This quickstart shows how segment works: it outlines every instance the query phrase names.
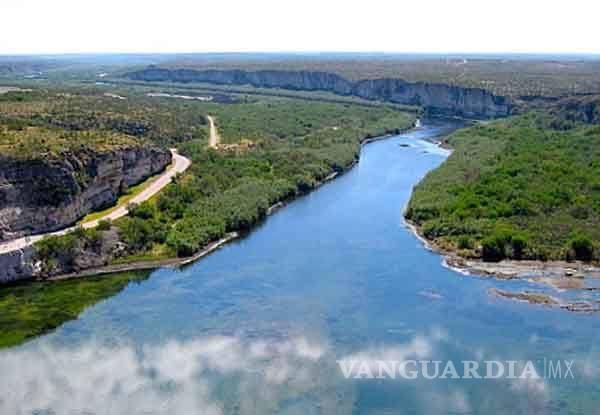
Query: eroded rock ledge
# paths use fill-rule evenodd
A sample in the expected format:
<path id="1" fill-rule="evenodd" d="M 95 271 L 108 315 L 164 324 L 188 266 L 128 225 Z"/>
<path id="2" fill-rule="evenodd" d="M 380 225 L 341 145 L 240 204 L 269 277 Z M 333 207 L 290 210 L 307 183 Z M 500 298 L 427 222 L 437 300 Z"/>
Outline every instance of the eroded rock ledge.
<path id="1" fill-rule="evenodd" d="M 467 88 L 435 83 L 412 83 L 399 79 L 375 79 L 352 82 L 336 74 L 322 72 L 302 71 L 264 70 L 257 71 L 173 69 L 151 66 L 145 69 L 128 73 L 124 76 L 137 81 L 202 82 L 230 85 L 250 85 L 256 87 L 314 91 L 327 91 L 342 95 L 350 95 L 371 100 L 378 100 L 409 105 L 417 105 L 437 114 L 482 118 L 500 117 L 509 115 L 513 109 L 513 104 L 507 97 L 499 96 L 480 88 Z"/>
<path id="2" fill-rule="evenodd" d="M 83 150 L 76 153 L 70 153 L 59 159 L 16 160 L 0 156 L 0 242 L 28 235 L 54 231 L 71 225 L 90 212 L 115 202 L 120 194 L 129 187 L 163 170 L 172 161 L 170 151 L 151 146 L 130 146 L 108 151 Z"/>

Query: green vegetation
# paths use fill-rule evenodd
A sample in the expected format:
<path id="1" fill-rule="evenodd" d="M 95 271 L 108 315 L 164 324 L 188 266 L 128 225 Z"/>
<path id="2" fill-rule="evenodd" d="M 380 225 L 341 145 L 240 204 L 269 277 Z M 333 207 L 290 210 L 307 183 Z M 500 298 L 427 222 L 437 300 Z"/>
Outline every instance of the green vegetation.
<path id="1" fill-rule="evenodd" d="M 416 113 L 420 111 L 420 107 L 380 101 L 369 100 L 353 96 L 345 96 L 325 91 L 308 91 L 273 88 L 261 88 L 248 85 L 223 85 L 197 82 L 193 82 L 184 84 L 176 82 L 168 82 L 166 81 L 154 82 L 127 80 L 116 78 L 109 81 L 120 86 L 135 86 L 147 88 L 151 86 L 155 87 L 154 91 L 162 91 L 167 88 L 167 93 L 174 93 L 185 95 L 191 93 L 200 94 L 204 96 L 211 96 L 219 98 L 227 97 L 242 101 L 246 101 L 253 100 L 253 96 L 289 98 L 320 102 L 343 104 L 349 104 L 373 107 L 387 106 L 400 110 Z"/>
<path id="2" fill-rule="evenodd" d="M 225 143 L 235 143 L 245 139 L 252 141 L 262 141 L 270 139 L 278 139 L 301 140 L 316 130 L 331 130 L 335 133 L 328 136 L 336 135 L 343 137 L 348 131 L 339 131 L 343 127 L 349 127 L 361 129 L 367 127 L 374 131 L 365 131 L 365 134 L 383 132 L 391 125 L 394 129 L 398 122 L 399 112 L 392 109 L 367 107 L 316 102 L 311 103 L 301 100 L 279 99 L 263 99 L 247 104 L 215 105 L 205 104 L 206 111 L 215 115 L 220 135 Z M 321 139 L 328 139 L 326 131 L 319 131 Z M 400 126 L 404 128 L 407 124 L 401 123 Z"/>
<path id="3" fill-rule="evenodd" d="M 147 273 L 136 272 L 116 274 L 109 276 L 51 282 L 34 282 L 13 286 L 0 287 L 0 348 L 16 345 L 36 336 L 49 332 L 65 322 L 76 318 L 86 308 L 119 292 L 131 282 L 140 281 L 147 278 Z"/>
<path id="4" fill-rule="evenodd" d="M 157 90 L 135 86 L 110 91 L 127 99 L 104 96 L 104 89 L 90 88 L 38 91 L 30 101 L 8 101 L 0 103 L 3 120 L 24 125 L 25 132 L 35 129 L 59 132 L 63 134 L 86 134 L 93 131 L 105 136 L 118 135 L 138 143 L 146 141 L 165 146 L 177 145 L 179 151 L 194 161 L 191 168 L 160 194 L 151 200 L 131 209 L 131 216 L 115 221 L 113 225 L 126 249 L 112 259 L 113 263 L 191 255 L 208 243 L 233 230 L 246 230 L 262 219 L 271 205 L 312 189 L 329 174 L 342 171 L 354 162 L 358 154 L 361 139 L 406 129 L 413 124 L 415 115 L 390 106 L 359 105 L 274 97 L 237 97 L 233 99 L 221 99 L 224 103 L 148 96 L 148 92 Z M 76 270 L 77 256 L 90 252 L 107 252 L 94 243 L 104 244 L 102 237 L 92 240 L 88 231 L 50 239 L 38 245 L 38 255 L 49 274 Z M 208 138 L 206 123 L 206 114 L 214 115 L 225 148 L 218 151 L 207 148 Z M 121 198 L 119 203 L 126 203 L 135 192 L 135 187 Z M 83 219 L 89 220 L 99 217 L 96 212 Z"/>
<path id="5" fill-rule="evenodd" d="M 122 219 L 118 224 L 124 239 L 138 257 L 140 252 L 153 251 L 163 244 L 179 256 L 189 256 L 208 243 L 233 230 L 247 230 L 264 217 L 268 208 L 275 203 L 311 189 L 333 171 L 341 171 L 351 164 L 358 155 L 360 139 L 410 127 L 414 120 L 413 116 L 388 108 L 379 108 L 278 99 L 270 99 L 246 104 L 231 104 L 227 105 L 201 104 L 216 116 L 223 140 L 230 143 L 246 140 L 256 143 L 253 147 L 229 151 L 217 151 L 207 148 L 205 140 L 190 140 L 179 147 L 180 152 L 193 161 L 190 170 L 151 202 L 147 202 L 134 209 L 130 217 Z"/>
<path id="6" fill-rule="evenodd" d="M 49 236 L 36 243 L 36 257 L 42 260 L 41 265 L 43 273 L 50 275 L 60 270 L 65 266 L 72 267 L 75 262 L 77 257 L 82 251 L 87 250 L 95 252 L 99 252 L 103 243 L 103 231 L 110 229 L 105 223 L 103 226 L 89 229 L 78 227 L 73 231 L 65 235 L 59 236 Z"/>
<path id="7" fill-rule="evenodd" d="M 175 60 L 167 55 L 153 55 L 142 58 L 134 55 L 114 59 L 104 56 L 99 56 L 81 59 L 19 58 L 7 58 L 0 62 L 0 79 L 8 79 L 25 87 L 39 87 L 39 85 L 71 83 L 75 80 L 96 81 L 100 72 L 108 72 L 110 77 L 116 77 L 125 72 L 155 64 L 168 68 L 215 69 L 316 71 L 334 73 L 352 81 L 381 78 L 400 78 L 412 82 L 436 82 L 468 87 L 480 87 L 502 96 L 523 97 L 524 101 L 536 96 L 561 97 L 577 94 L 600 93 L 600 60 L 593 57 L 528 57 L 520 55 L 488 56 L 420 56 L 373 54 L 349 54 L 344 56 L 310 55 L 239 55 L 235 56 L 189 55 Z M 25 80 L 24 75 L 37 76 L 35 80 Z M 102 78 L 107 83 L 113 79 Z"/>
<path id="8" fill-rule="evenodd" d="M 500 58 L 468 57 L 432 57 L 426 58 L 375 55 L 358 57 L 330 59 L 310 57 L 301 57 L 277 59 L 236 60 L 232 59 L 225 60 L 191 59 L 165 63 L 160 66 L 171 68 L 187 68 L 201 70 L 214 69 L 314 71 L 334 73 L 352 81 L 382 78 L 399 78 L 411 82 L 435 82 L 467 87 L 477 87 L 486 89 L 498 95 L 518 97 L 545 96 L 563 96 L 581 93 L 600 93 L 600 61 L 593 59 L 586 60 L 526 59 L 519 57 L 504 56 Z"/>
<path id="9" fill-rule="evenodd" d="M 97 226 L 96 229 L 100 231 L 105 231 L 110 230 L 112 226 L 112 222 L 108 219 L 104 220 L 99 221 Z"/>
<path id="10" fill-rule="evenodd" d="M 0 124 L 8 125 L 12 130 L 26 130 L 31 126 L 50 128 L 63 136 L 73 134 L 93 134 L 113 138 L 111 134 L 128 137 L 129 140 L 139 141 L 143 139 L 159 145 L 170 146 L 191 139 L 201 139 L 207 137 L 205 112 L 198 109 L 195 102 L 188 102 L 180 100 L 162 100 L 158 106 L 156 100 L 138 92 L 127 90 L 110 91 L 116 95 L 123 94 L 127 99 L 119 99 L 104 94 L 103 89 L 91 87 L 79 87 L 59 88 L 54 86 L 45 90 L 37 90 L 29 95 L 28 100 L 0 100 Z M 29 134 L 35 138 L 38 134 Z"/>
<path id="11" fill-rule="evenodd" d="M 83 131 L 67 131 L 55 128 L 23 126 L 16 127 L 10 124 L 0 125 L 0 155 L 14 159 L 25 160 L 57 158 L 62 156 L 67 152 L 82 154 L 83 152 L 91 150 L 101 152 L 136 146 L 141 144 L 131 137 L 123 134 L 93 130 Z"/>
<path id="12" fill-rule="evenodd" d="M 576 124 L 541 115 L 531 114 L 478 126 L 456 132 L 447 141 L 455 150 L 446 162 L 438 169 L 430 173 L 416 188 L 407 210 L 407 218 L 417 223 L 427 238 L 433 240 L 441 247 L 455 249 L 468 256 L 479 256 L 486 260 L 495 261 L 505 258 L 524 259 L 576 259 L 588 261 L 600 259 L 600 130 L 596 127 Z"/>
<path id="13" fill-rule="evenodd" d="M 93 221 L 105 216 L 118 209 L 119 207 L 128 205 L 131 200 L 146 189 L 149 185 L 158 179 L 159 175 L 155 175 L 135 185 L 128 188 L 117 200 L 114 205 L 110 206 L 105 209 L 92 212 L 87 215 L 78 222 L 81 224 Z M 165 169 L 169 170 L 173 166 L 172 164 Z"/>

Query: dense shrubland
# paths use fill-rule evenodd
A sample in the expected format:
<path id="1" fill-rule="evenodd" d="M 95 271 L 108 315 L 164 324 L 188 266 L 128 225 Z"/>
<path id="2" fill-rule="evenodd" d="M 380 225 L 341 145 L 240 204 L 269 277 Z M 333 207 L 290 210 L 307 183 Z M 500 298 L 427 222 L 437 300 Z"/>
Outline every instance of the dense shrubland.
<path id="1" fill-rule="evenodd" d="M 455 150 L 448 160 L 438 169 L 430 173 L 416 188 L 406 213 L 407 218 L 418 224 L 424 235 L 442 247 L 456 249 L 468 256 L 478 256 L 491 261 L 507 258 L 522 259 L 577 259 L 589 261 L 600 257 L 600 129 L 542 115 L 530 114 L 519 117 L 477 126 L 456 132 L 447 141 Z"/>
<path id="2" fill-rule="evenodd" d="M 169 224 L 165 240 L 161 232 L 153 232 L 159 238 L 152 240 L 154 244 L 166 244 L 168 251 L 181 256 L 189 256 L 206 244 L 233 230 L 247 230 L 263 218 L 271 205 L 312 189 L 328 175 L 335 171 L 341 171 L 350 165 L 358 155 L 360 139 L 409 127 L 413 121 L 412 116 L 392 110 L 355 107 L 332 104 L 313 104 L 283 101 L 273 105 L 261 104 L 244 112 L 243 107 L 227 113 L 231 106 L 215 111 L 219 125 L 228 126 L 222 128 L 221 133 L 229 142 L 245 138 L 257 140 L 260 144 L 251 150 L 222 152 L 207 148 L 205 140 L 192 140 L 181 145 L 179 150 L 193 161 L 189 172 L 178 179 L 155 200 L 136 208 L 130 218 L 124 219 L 119 225 L 122 229 L 127 228 L 143 214 L 144 222 Z M 129 245 L 137 245 L 132 240 Z M 260 125 L 266 126 L 262 131 Z"/>
<path id="3" fill-rule="evenodd" d="M 14 160 L 38 160 L 59 159 L 67 157 L 67 154 L 74 154 L 83 155 L 87 152 L 103 152 L 141 146 L 149 143 L 143 139 L 137 139 L 131 136 L 117 132 L 96 130 L 67 130 L 44 126 L 31 126 L 24 124 L 15 125 L 16 121 L 9 122 L 3 125 L 0 120 L 0 156 Z"/>
<path id="4" fill-rule="evenodd" d="M 13 130 L 24 130 L 28 127 L 34 126 L 65 133 L 83 133 L 91 131 L 125 135 L 132 139 L 144 139 L 160 145 L 169 146 L 188 140 L 207 137 L 205 113 L 191 103 L 171 100 L 165 100 L 158 105 L 154 99 L 132 91 L 116 91 L 125 95 L 127 99 L 120 99 L 110 96 L 105 96 L 100 89 L 91 88 L 83 89 L 79 88 L 61 89 L 54 88 L 47 90 L 38 90 L 31 92 L 15 94 L 0 100 L 0 124 L 5 124 Z"/>

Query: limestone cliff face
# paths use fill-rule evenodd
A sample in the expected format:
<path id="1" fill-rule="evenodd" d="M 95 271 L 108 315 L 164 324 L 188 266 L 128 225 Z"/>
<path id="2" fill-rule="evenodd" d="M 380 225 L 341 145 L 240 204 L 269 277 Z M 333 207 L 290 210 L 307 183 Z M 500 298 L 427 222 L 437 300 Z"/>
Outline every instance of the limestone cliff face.
<path id="1" fill-rule="evenodd" d="M 550 113 L 571 121 L 593 124 L 600 124 L 600 95 L 589 95 L 591 96 L 575 97 L 570 97 L 559 101 L 550 108 Z"/>
<path id="2" fill-rule="evenodd" d="M 0 284 L 17 281 L 30 278 L 34 275 L 36 269 L 33 258 L 34 256 L 34 248 L 30 246 L 26 248 L 6 253 L 0 254 Z"/>
<path id="3" fill-rule="evenodd" d="M 171 161 L 170 151 L 152 147 L 131 147 L 111 151 L 101 152 L 86 151 L 75 154 L 68 154 L 60 160 L 14 160 L 0 157 L 0 241 L 12 239 L 26 235 L 54 231 L 71 225 L 91 211 L 115 202 L 121 192 L 146 178 L 163 170 Z"/>
<path id="4" fill-rule="evenodd" d="M 510 114 L 513 106 L 512 102 L 506 97 L 497 96 L 485 90 L 477 88 L 468 88 L 432 83 L 411 83 L 398 79 L 377 79 L 352 82 L 335 74 L 322 72 L 263 70 L 259 71 L 171 69 L 155 67 L 148 68 L 126 74 L 129 79 L 145 81 L 200 82 L 234 85 L 250 85 L 258 87 L 314 91 L 327 91 L 342 95 L 351 95 L 371 100 L 380 100 L 396 103 L 422 106 L 431 111 L 441 114 L 488 118 L 506 116 Z"/>

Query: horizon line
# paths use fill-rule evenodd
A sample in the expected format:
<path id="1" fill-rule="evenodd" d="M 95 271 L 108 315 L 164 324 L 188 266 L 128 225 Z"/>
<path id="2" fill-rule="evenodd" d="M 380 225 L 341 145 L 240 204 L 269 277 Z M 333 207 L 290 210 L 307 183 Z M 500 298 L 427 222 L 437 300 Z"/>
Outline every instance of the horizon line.
<path id="1" fill-rule="evenodd" d="M 502 52 L 481 51 L 477 52 L 442 51 L 434 52 L 394 51 L 337 51 L 333 50 L 329 51 L 324 50 L 306 51 L 289 51 L 284 50 L 280 51 L 172 51 L 167 52 L 161 51 L 154 52 L 126 51 L 91 51 L 69 52 L 44 52 L 0 53 L 0 57 L 34 57 L 57 56 L 87 56 L 134 55 L 142 56 L 161 55 L 169 56 L 178 55 L 295 55 L 299 56 L 314 55 L 382 55 L 394 56 L 405 55 L 428 56 L 504 56 L 508 55 L 519 56 L 557 56 L 580 57 L 600 57 L 600 52 L 541 52 L 537 51 L 527 52 L 512 52 L 508 51 Z"/>

